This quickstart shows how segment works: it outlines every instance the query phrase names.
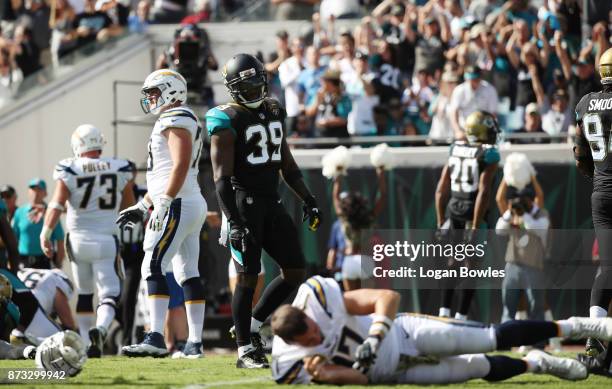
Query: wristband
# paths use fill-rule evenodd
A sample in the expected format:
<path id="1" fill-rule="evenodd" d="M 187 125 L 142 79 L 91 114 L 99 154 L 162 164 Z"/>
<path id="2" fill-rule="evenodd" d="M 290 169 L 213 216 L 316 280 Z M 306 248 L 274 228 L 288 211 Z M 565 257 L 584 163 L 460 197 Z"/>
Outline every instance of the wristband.
<path id="1" fill-rule="evenodd" d="M 60 211 L 61 212 L 65 212 L 66 210 L 66 208 L 64 206 L 57 202 L 53 201 L 51 201 L 48 205 L 49 208 L 55 209 Z"/>
<path id="2" fill-rule="evenodd" d="M 391 328 L 393 324 L 393 320 L 392 320 L 386 316 L 382 315 L 373 315 L 373 321 L 369 329 L 368 336 L 377 338 L 382 341 L 388 332 Z"/>
<path id="3" fill-rule="evenodd" d="M 44 238 L 46 240 L 50 240 L 53 230 L 46 225 L 44 225 L 41 232 L 40 236 Z"/>
<path id="4" fill-rule="evenodd" d="M 31 354 L 36 348 L 35 346 L 27 345 L 23 350 L 23 356 L 25 359 L 29 359 L 31 358 Z"/>

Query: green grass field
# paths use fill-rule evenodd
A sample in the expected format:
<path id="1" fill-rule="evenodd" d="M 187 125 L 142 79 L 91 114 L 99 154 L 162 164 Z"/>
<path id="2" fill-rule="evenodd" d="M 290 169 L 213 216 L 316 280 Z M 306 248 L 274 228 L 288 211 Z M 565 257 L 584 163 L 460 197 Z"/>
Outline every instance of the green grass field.
<path id="1" fill-rule="evenodd" d="M 180 360 L 147 358 L 143 359 L 134 359 L 123 357 L 106 357 L 100 360 L 88 360 L 82 373 L 78 376 L 63 382 L 51 382 L 43 384 L 29 383 L 10 386 L 22 389 L 42 387 L 65 388 L 120 389 L 135 388 L 158 389 L 183 388 L 190 389 L 213 388 L 256 388 L 279 387 L 272 381 L 269 370 L 261 371 L 238 370 L 234 367 L 235 359 L 234 355 L 212 355 L 200 360 Z M 466 384 L 435 386 L 426 386 L 432 389 L 436 388 L 515 389 L 537 388 L 542 389 L 600 389 L 612 387 L 612 379 L 591 375 L 586 381 L 574 382 L 563 381 L 549 376 L 527 374 L 507 381 L 492 384 L 482 380 L 476 380 Z M 33 368 L 33 361 L 1 361 L 0 368 Z M 399 385 L 395 388 L 416 388 L 419 386 L 407 385 Z"/>

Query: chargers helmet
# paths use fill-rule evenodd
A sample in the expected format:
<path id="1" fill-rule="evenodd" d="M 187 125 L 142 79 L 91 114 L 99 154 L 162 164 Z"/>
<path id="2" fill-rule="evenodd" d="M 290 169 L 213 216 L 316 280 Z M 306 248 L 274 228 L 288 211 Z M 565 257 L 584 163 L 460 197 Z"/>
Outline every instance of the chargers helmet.
<path id="1" fill-rule="evenodd" d="M 609 48 L 601 55 L 599 63 L 599 72 L 602 85 L 612 84 L 612 48 Z"/>
<path id="2" fill-rule="evenodd" d="M 233 100 L 237 103 L 245 106 L 249 108 L 258 108 L 261 104 L 267 95 L 267 74 L 262 63 L 258 59 L 251 55 L 247 54 L 238 54 L 231 58 L 224 66 L 222 72 L 224 83 Z"/>
<path id="3" fill-rule="evenodd" d="M 80 373 L 84 364 L 87 360 L 86 347 L 80 335 L 70 330 L 66 330 L 57 333 L 45 339 L 37 348 L 35 359 L 37 367 L 49 371 L 65 372 L 69 376 L 75 376 Z"/>
<path id="4" fill-rule="evenodd" d="M 163 108 L 178 102 L 185 104 L 187 100 L 187 83 L 184 77 L 176 71 L 168 69 L 162 69 L 152 72 L 145 80 L 141 92 L 146 96 L 141 99 L 141 107 L 145 113 L 159 114 Z M 153 105 L 152 97 L 155 97 L 155 104 Z"/>
<path id="5" fill-rule="evenodd" d="M 96 127 L 90 124 L 85 124 L 78 126 L 71 136 L 71 144 L 74 155 L 77 157 L 81 156 L 85 152 L 98 150 L 102 151 L 103 147 L 106 143 L 105 138 L 101 131 Z"/>
<path id="6" fill-rule="evenodd" d="M 465 127 L 466 136 L 469 144 L 497 144 L 497 137 L 499 133 L 499 127 L 494 116 L 488 112 L 484 111 L 475 111 L 466 118 Z"/>

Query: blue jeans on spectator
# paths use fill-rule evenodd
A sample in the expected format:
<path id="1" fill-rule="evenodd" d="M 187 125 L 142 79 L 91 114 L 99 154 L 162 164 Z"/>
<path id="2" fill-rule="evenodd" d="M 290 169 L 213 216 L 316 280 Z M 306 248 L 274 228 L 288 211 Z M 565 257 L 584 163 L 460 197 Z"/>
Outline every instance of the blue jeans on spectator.
<path id="1" fill-rule="evenodd" d="M 525 291 L 528 301 L 529 307 L 528 318 L 531 320 L 544 320 L 545 289 L 536 289 L 544 284 L 544 276 L 542 270 L 533 267 L 512 263 L 506 263 L 505 270 L 505 276 L 502 286 L 503 311 L 502 322 L 514 320 L 522 291 Z"/>

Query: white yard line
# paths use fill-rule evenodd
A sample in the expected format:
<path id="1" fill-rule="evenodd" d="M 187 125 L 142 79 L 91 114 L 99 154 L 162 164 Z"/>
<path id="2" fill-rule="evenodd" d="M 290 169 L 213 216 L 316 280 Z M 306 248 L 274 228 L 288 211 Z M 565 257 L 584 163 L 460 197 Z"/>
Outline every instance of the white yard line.
<path id="1" fill-rule="evenodd" d="M 182 387 L 182 389 L 198 389 L 213 388 L 225 386 L 230 386 L 244 384 L 248 384 L 268 381 L 273 382 L 272 377 L 256 377 L 258 378 L 253 378 L 237 380 L 229 381 L 220 381 L 208 383 L 200 384 L 192 384 Z"/>

